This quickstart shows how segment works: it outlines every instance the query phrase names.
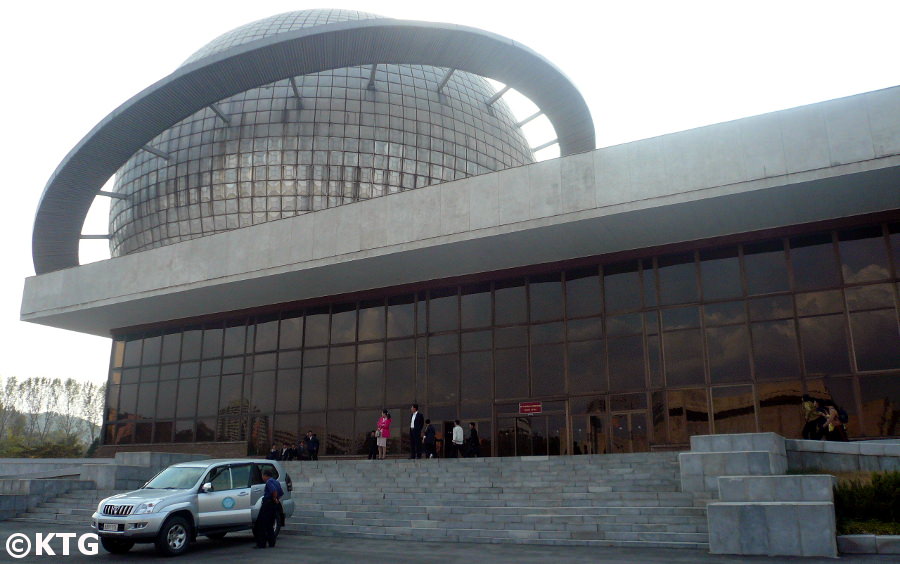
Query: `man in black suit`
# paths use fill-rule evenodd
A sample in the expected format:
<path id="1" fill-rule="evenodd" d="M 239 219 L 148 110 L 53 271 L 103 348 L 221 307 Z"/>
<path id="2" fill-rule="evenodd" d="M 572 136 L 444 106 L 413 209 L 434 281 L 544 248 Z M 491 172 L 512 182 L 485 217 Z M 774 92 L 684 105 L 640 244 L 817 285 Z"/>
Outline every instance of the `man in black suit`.
<path id="1" fill-rule="evenodd" d="M 422 452 L 422 440 L 421 435 L 424 424 L 424 418 L 421 413 L 418 412 L 418 404 L 412 404 L 410 409 L 411 413 L 410 428 L 409 434 L 410 436 L 410 448 L 411 450 L 410 459 L 414 459 L 421 458 Z"/>

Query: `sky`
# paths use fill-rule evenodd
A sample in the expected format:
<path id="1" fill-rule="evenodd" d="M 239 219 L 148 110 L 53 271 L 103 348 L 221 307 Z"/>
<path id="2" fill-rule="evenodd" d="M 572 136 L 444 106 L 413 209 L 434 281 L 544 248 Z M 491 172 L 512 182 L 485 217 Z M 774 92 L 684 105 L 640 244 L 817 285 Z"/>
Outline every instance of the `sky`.
<path id="1" fill-rule="evenodd" d="M 561 69 L 585 97 L 596 127 L 598 148 L 893 86 L 900 84 L 896 24 L 900 19 L 900 2 L 893 0 L 664 1 L 606 0 L 535 3 L 489 0 L 344 2 L 195 0 L 137 2 L 86 0 L 7 2 L 0 24 L 0 49 L 3 71 L 0 104 L 4 111 L 0 150 L 6 214 L 0 225 L 2 268 L 0 283 L 0 376 L 46 376 L 105 382 L 111 341 L 19 321 L 23 279 L 34 274 L 30 249 L 33 220 L 44 185 L 61 160 L 94 125 L 130 97 L 175 70 L 190 54 L 221 34 L 246 23 L 283 12 L 324 7 L 356 9 L 394 18 L 452 23 L 483 29 L 512 39 L 535 50 Z M 98 197 L 82 232 L 86 234 L 106 233 L 107 200 Z M 109 256 L 104 240 L 82 243 L 82 262 Z M 526 133 L 536 146 L 553 134 L 535 123 Z M 506 96 L 518 118 L 529 116 L 528 103 Z M 553 157 L 553 148 L 539 156 Z"/>

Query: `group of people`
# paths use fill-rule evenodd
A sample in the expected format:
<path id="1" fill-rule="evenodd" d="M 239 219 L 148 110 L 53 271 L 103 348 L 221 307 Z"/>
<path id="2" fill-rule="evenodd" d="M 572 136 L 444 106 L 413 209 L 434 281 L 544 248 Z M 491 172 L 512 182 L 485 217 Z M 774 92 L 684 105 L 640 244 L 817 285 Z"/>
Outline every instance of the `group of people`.
<path id="1" fill-rule="evenodd" d="M 804 425 L 801 438 L 810 440 L 848 441 L 847 425 L 849 419 L 847 412 L 830 400 L 819 400 L 805 393 L 801 399 L 801 409 L 804 420 Z"/>
<path id="2" fill-rule="evenodd" d="M 410 408 L 411 415 L 409 429 L 410 459 L 437 458 L 437 432 L 430 419 L 425 418 L 419 411 L 418 404 L 412 404 Z M 479 438 L 475 422 L 469 423 L 470 429 L 468 438 L 464 438 L 464 432 L 459 420 L 455 420 L 451 442 L 448 446 L 448 456 L 457 458 L 462 456 L 471 457 L 479 457 Z M 384 460 L 386 456 L 387 441 L 391 436 L 392 417 L 388 410 L 384 408 L 376 424 L 376 428 L 369 433 L 367 438 L 368 456 L 370 460 Z"/>
<path id="3" fill-rule="evenodd" d="M 274 443 L 266 458 L 270 460 L 284 461 L 303 460 L 318 460 L 318 455 L 320 444 L 318 437 L 314 432 L 308 431 L 306 435 L 294 446 L 286 442 L 279 448 Z"/>

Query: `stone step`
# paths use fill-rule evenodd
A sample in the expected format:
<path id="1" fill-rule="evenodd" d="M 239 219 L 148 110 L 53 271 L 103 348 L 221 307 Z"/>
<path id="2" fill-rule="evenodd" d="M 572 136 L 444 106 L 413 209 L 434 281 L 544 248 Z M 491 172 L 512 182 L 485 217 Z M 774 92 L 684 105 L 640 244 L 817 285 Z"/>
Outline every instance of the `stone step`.
<path id="1" fill-rule="evenodd" d="M 645 542 L 708 543 L 707 533 L 689 532 L 642 531 L 547 531 L 512 529 L 450 528 L 426 527 L 400 527 L 356 525 L 344 525 L 291 522 L 285 525 L 285 530 L 316 535 L 332 533 L 336 536 L 367 534 L 383 534 L 394 535 L 399 539 L 443 542 L 452 541 L 465 541 L 476 538 L 507 539 L 511 542 L 524 539 L 535 540 L 599 540 Z"/>
<path id="2" fill-rule="evenodd" d="M 513 504 L 506 506 L 472 506 L 462 505 L 458 506 L 436 505 L 425 506 L 419 505 L 391 505 L 351 504 L 338 507 L 332 504 L 309 504 L 298 501 L 298 510 L 311 511 L 351 511 L 393 513 L 419 513 L 430 514 L 434 513 L 469 514 L 473 513 L 490 514 L 554 515 L 559 514 L 602 515 L 659 517 L 678 516 L 697 516 L 705 518 L 706 512 L 705 507 L 685 506 L 644 506 L 640 507 L 628 506 L 582 506 L 554 507 L 550 506 L 528 507 Z"/>
<path id="3" fill-rule="evenodd" d="M 576 512 L 541 513 L 537 514 L 516 508 L 493 512 L 415 511 L 389 512 L 377 510 L 358 510 L 348 511 L 321 509 L 316 510 L 303 508 L 295 510 L 292 519 L 307 521 L 317 519 L 334 518 L 357 519 L 393 519 L 449 521 L 467 520 L 474 521 L 552 523 L 552 522 L 619 523 L 673 525 L 684 523 L 699 524 L 706 526 L 705 512 L 697 511 L 685 514 L 661 514 L 657 512 L 631 513 L 616 512 L 616 508 L 609 508 L 603 512 L 589 512 L 583 510 L 595 508 L 582 508 Z"/>

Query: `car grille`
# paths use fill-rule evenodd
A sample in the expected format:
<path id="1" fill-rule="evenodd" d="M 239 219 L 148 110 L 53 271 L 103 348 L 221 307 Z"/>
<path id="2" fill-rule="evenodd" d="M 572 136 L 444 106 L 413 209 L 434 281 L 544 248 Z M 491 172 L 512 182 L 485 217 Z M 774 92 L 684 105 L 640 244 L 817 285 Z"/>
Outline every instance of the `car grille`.
<path id="1" fill-rule="evenodd" d="M 132 505 L 104 505 L 103 510 L 103 514 L 108 515 L 129 515 L 132 513 L 134 506 Z"/>

